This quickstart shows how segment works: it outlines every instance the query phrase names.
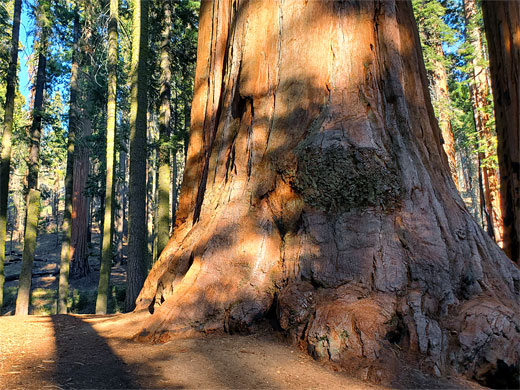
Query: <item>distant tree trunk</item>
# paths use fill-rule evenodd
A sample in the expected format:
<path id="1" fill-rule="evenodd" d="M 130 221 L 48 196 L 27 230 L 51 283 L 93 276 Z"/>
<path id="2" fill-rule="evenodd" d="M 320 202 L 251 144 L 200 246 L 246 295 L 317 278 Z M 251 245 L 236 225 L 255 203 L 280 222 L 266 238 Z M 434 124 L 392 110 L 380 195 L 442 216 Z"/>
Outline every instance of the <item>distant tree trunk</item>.
<path id="1" fill-rule="evenodd" d="M 59 211 L 60 189 L 60 179 L 59 175 L 55 175 L 54 185 L 52 199 L 52 216 L 54 220 L 55 224 L 55 238 L 56 236 L 55 247 L 58 248 L 60 239 L 59 241 L 60 236 L 59 231 L 60 226 L 59 219 Z"/>
<path id="2" fill-rule="evenodd" d="M 77 2 L 74 6 L 74 15 L 73 38 L 70 90 L 69 117 L 67 149 L 67 159 L 65 179 L 65 208 L 64 213 L 60 268 L 59 284 L 58 291 L 58 314 L 66 314 L 68 310 L 67 305 L 69 285 L 69 272 L 72 248 L 71 245 L 71 233 L 73 213 L 73 205 L 74 166 L 76 135 L 78 124 L 78 108 L 77 99 L 78 93 L 79 59 L 80 19 L 78 6 Z"/>
<path id="3" fill-rule="evenodd" d="M 490 66 L 494 100 L 496 126 L 498 141 L 498 156 L 500 171 L 501 208 L 504 226 L 504 250 L 509 257 L 516 262 L 520 262 L 520 134 L 520 7 L 520 3 L 516 1 L 492 1 L 484 0 L 482 4 L 484 15 L 484 20 L 490 55 Z"/>
<path id="4" fill-rule="evenodd" d="M 90 272 L 88 242 L 88 223 L 90 202 L 85 193 L 90 165 L 89 156 L 89 150 L 82 141 L 76 148 L 76 156 L 74 160 L 74 173 L 72 208 L 71 248 L 70 278 L 75 279 L 87 276 Z M 90 119 L 84 117 L 82 126 L 77 129 L 81 131 L 81 139 L 88 137 L 91 133 L 91 124 Z"/>
<path id="5" fill-rule="evenodd" d="M 14 123 L 13 115 L 14 111 L 15 93 L 17 82 L 17 73 L 19 34 L 22 0 L 15 0 L 14 4 L 13 25 L 12 29 L 11 46 L 9 65 L 6 83 L 5 109 L 2 140 L 2 146 L 0 158 L 0 313 L 3 305 L 3 290 L 5 279 L 4 271 L 5 255 L 6 227 L 7 223 L 9 182 L 11 165 L 12 134 Z"/>
<path id="6" fill-rule="evenodd" d="M 171 146 L 170 142 L 171 130 L 171 77 L 172 77 L 170 56 L 172 13 L 170 0 L 163 0 L 162 5 L 163 21 L 163 25 L 161 49 L 161 82 L 160 99 L 159 134 L 158 187 L 157 227 L 158 243 L 157 251 L 159 255 L 166 246 L 169 240 L 170 232 L 170 184 L 171 180 L 170 175 L 170 152 Z"/>
<path id="7" fill-rule="evenodd" d="M 395 354 L 413 359 L 421 367 L 442 375 L 454 370 L 486 382 L 486 375 L 505 364 L 513 373 L 520 351 L 520 270 L 475 222 L 454 188 L 428 91 L 425 69 L 411 6 L 409 1 L 249 1 L 216 0 L 201 2 L 198 55 L 191 120 L 189 147 L 174 235 L 150 273 L 138 300 L 138 309 L 151 311 L 138 338 L 165 341 L 172 337 L 197 333 L 251 331 L 263 317 L 275 321 L 292 338 L 316 357 L 350 365 L 370 377 L 399 375 L 399 369 L 378 369 L 387 362 L 396 362 Z"/>
<path id="8" fill-rule="evenodd" d="M 117 83 L 118 43 L 118 0 L 110 0 L 109 42 L 108 63 L 108 92 L 107 115 L 106 158 L 106 187 L 104 202 L 104 218 L 102 234 L 100 275 L 96 305 L 96 314 L 106 314 L 107 310 L 110 274 L 113 257 L 113 246 L 114 194 L 115 177 L 114 172 L 115 163 L 116 119 Z"/>
<path id="9" fill-rule="evenodd" d="M 146 200 L 147 118 L 147 84 L 146 63 L 148 40 L 148 0 L 136 0 L 134 4 L 133 17 L 133 25 L 131 81 L 130 141 L 129 176 L 129 229 L 127 279 L 125 305 L 127 311 L 133 310 L 135 306 L 135 301 L 143 285 L 146 276 L 148 254 L 147 256 Z"/>
<path id="10" fill-rule="evenodd" d="M 119 183 L 118 198 L 119 196 L 119 206 L 120 204 L 119 212 L 116 223 L 117 245 L 116 255 L 119 262 L 123 262 L 124 257 L 123 254 L 123 246 L 125 238 L 126 208 L 127 210 L 127 183 L 126 179 L 127 175 L 127 154 L 123 149 L 119 155 L 119 174 L 121 179 Z"/>
<path id="11" fill-rule="evenodd" d="M 488 83 L 487 68 L 483 67 L 482 63 L 484 59 L 483 55 L 481 34 L 476 21 L 477 5 L 475 0 L 464 0 L 464 11 L 466 23 L 466 38 L 472 46 L 473 51 L 472 68 L 473 72 L 470 87 L 470 91 L 476 130 L 478 133 L 480 145 L 484 147 L 487 151 L 479 152 L 480 155 L 485 206 L 491 222 L 490 226 L 493 231 L 493 235 L 495 240 L 499 246 L 503 247 L 503 222 L 500 203 L 499 185 L 497 171 L 485 161 L 490 158 L 489 149 L 492 149 L 492 143 L 493 131 L 489 124 L 489 115 L 484 109 L 489 105 L 488 100 L 489 92 Z"/>
<path id="12" fill-rule="evenodd" d="M 46 60 L 49 32 L 47 27 L 42 27 L 38 50 L 38 62 L 32 119 L 32 124 L 29 131 L 30 141 L 28 163 L 27 186 L 28 190 L 27 199 L 26 223 L 24 237 L 24 246 L 22 258 L 22 264 L 19 281 L 19 287 L 17 297 L 15 315 L 28 315 L 32 277 L 32 269 L 36 244 L 40 199 L 40 192 L 38 188 L 39 160 L 40 145 L 42 132 L 42 123 L 44 92 L 46 81 Z"/>
<path id="13" fill-rule="evenodd" d="M 448 79 L 446 69 L 443 63 L 435 60 L 435 69 L 431 75 L 431 81 L 432 89 L 435 99 L 439 104 L 438 117 L 439 124 L 443 141 L 443 147 L 447 156 L 451 174 L 457 189 L 459 189 L 459 183 L 457 175 L 457 164 L 455 156 L 455 144 L 451 122 L 450 114 L 450 100 L 448 86 Z M 440 42 L 436 47 L 437 53 L 440 57 L 445 56 Z"/>
<path id="14" fill-rule="evenodd" d="M 155 227 L 156 223 L 156 215 L 157 175 L 157 170 L 158 152 L 157 148 L 153 148 L 148 155 L 146 167 L 146 213 L 147 235 L 147 251 L 148 257 L 146 260 L 146 269 L 147 271 L 156 259 L 156 253 L 155 249 L 156 237 Z M 150 111 L 148 114 L 147 137 L 147 144 L 153 144 L 157 142 L 156 136 L 157 131 L 156 120 L 156 115 Z"/>

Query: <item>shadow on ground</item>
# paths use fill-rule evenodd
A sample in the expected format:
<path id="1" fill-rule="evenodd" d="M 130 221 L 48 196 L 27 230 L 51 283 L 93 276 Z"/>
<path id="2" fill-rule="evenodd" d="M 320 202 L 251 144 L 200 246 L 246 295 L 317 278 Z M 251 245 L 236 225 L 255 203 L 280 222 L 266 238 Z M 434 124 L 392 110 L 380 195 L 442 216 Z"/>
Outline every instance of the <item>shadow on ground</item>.
<path id="1" fill-rule="evenodd" d="M 145 383 L 136 375 L 137 368 L 127 364 L 115 354 L 105 339 L 98 334 L 89 323 L 78 317 L 67 315 L 51 316 L 56 344 L 56 364 L 52 379 L 55 385 L 65 388 L 128 389 L 155 386 L 153 375 L 147 377 Z M 181 388 L 177 385 L 172 388 Z M 142 363 L 140 369 L 144 369 Z"/>

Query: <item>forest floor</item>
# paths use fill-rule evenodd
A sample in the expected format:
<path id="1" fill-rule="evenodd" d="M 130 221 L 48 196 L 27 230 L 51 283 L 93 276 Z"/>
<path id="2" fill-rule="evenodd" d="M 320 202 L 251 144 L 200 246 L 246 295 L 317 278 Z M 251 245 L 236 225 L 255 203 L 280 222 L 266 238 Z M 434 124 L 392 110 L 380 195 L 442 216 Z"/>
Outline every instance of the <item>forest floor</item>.
<path id="1" fill-rule="evenodd" d="M 266 333 L 246 336 L 210 336 L 201 338 L 176 340 L 160 345 L 138 344 L 130 340 L 138 329 L 138 318 L 134 315 L 99 316 L 87 315 L 60 315 L 56 316 L 0 317 L 0 331 L 3 341 L 0 345 L 0 383 L 2 388 L 44 389 L 61 388 L 122 388 L 217 389 L 222 388 L 245 389 L 265 388 L 276 389 L 337 389 L 342 388 L 379 389 L 384 387 L 369 384 L 334 371 L 316 362 L 306 354 L 281 342 L 275 335 Z"/>
<path id="2" fill-rule="evenodd" d="M 33 276 L 32 281 L 30 314 L 41 315 L 56 314 L 57 287 L 58 283 L 61 242 L 58 241 L 55 233 L 39 232 L 33 266 Z M 94 230 L 91 245 L 89 249 L 89 261 L 91 272 L 88 276 L 78 279 L 71 279 L 69 287 L 69 311 L 75 314 L 86 314 L 95 312 L 95 305 L 99 276 L 99 232 Z M 17 278 L 20 273 L 23 247 L 18 243 L 14 242 L 12 248 L 9 240 L 6 245 L 10 252 L 6 257 L 5 270 L 6 281 L 4 289 L 4 304 L 1 315 L 9 315 L 14 313 L 18 284 Z M 108 313 L 119 313 L 124 301 L 126 274 L 125 266 L 117 262 L 111 269 L 111 290 L 109 300 Z"/>
<path id="3" fill-rule="evenodd" d="M 0 316 L 0 332 L 2 339 L 0 346 L 0 383 L 2 389 L 116 389 L 125 388 L 212 389 L 380 389 L 390 388 L 356 379 L 345 373 L 335 371 L 334 367 L 314 361 L 307 353 L 289 345 L 276 333 L 267 328 L 255 335 L 225 335 L 173 340 L 163 344 L 137 343 L 131 339 L 139 330 L 140 324 L 147 313 L 137 314 L 133 313 L 108 316 L 81 315 L 29 316 L 25 317 L 9 316 Z M 389 385 L 400 388 L 479 388 L 471 382 L 451 382 L 426 376 L 420 372 L 404 370 L 398 373 L 399 381 Z"/>
<path id="4" fill-rule="evenodd" d="M 316 362 L 304 351 L 288 344 L 279 333 L 266 326 L 258 333 L 251 335 L 224 335 L 174 340 L 164 344 L 135 343 L 132 338 L 140 329 L 143 318 L 148 313 L 99 316 L 86 314 L 56 315 L 56 297 L 59 251 L 54 234 L 42 234 L 39 238 L 33 270 L 38 276 L 33 278 L 30 313 L 36 315 L 24 317 L 13 316 L 18 280 L 13 278 L 18 274 L 21 263 L 21 248 L 15 245 L 6 266 L 6 276 L 11 278 L 5 287 L 6 304 L 0 319 L 0 389 L 28 389 L 124 388 L 213 389 L 227 388 L 238 389 L 346 389 L 423 388 L 439 389 L 452 388 L 480 388 L 475 383 L 462 380 L 434 378 L 412 368 L 395 373 L 396 380 L 386 387 L 357 379 L 329 364 Z M 99 272 L 99 248 L 97 234 L 93 239 L 90 261 L 92 272 L 88 277 L 70 281 L 70 308 L 72 313 L 93 313 Z M 112 289 L 109 305 L 109 312 L 117 313 L 124 300 L 125 266 L 117 263 L 112 269 L 111 279 Z"/>

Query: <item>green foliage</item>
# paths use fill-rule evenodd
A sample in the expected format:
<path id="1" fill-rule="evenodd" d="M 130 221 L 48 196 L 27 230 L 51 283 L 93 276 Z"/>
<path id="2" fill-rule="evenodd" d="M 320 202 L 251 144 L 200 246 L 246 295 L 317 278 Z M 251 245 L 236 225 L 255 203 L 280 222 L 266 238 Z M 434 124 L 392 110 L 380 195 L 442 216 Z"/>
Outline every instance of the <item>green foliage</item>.
<path id="1" fill-rule="evenodd" d="M 415 17 L 418 23 L 418 27 L 421 38 L 424 59 L 427 71 L 431 72 L 437 70 L 439 62 L 445 66 L 449 66 L 449 60 L 444 56 L 442 52 L 439 52 L 438 47 L 444 45 L 452 45 L 455 41 L 455 31 L 445 22 L 446 8 L 437 0 L 412 0 Z"/>

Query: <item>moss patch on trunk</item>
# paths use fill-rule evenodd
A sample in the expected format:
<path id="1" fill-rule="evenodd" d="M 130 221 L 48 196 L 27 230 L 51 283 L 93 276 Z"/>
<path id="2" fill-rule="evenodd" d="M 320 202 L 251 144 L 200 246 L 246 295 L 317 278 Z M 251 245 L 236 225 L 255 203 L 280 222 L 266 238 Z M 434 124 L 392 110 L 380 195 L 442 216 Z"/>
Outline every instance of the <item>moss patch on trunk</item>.
<path id="1" fill-rule="evenodd" d="M 293 188 L 304 198 L 305 202 L 315 208 L 329 212 L 336 212 L 347 211 L 372 207 L 381 207 L 385 209 L 394 209 L 401 199 L 401 188 L 400 181 L 393 163 L 389 159 L 382 156 L 374 149 L 368 148 L 346 148 L 339 145 L 323 148 L 308 145 L 297 152 L 298 167 L 295 179 L 292 184 Z"/>

